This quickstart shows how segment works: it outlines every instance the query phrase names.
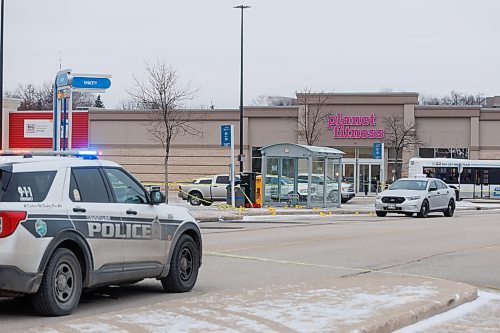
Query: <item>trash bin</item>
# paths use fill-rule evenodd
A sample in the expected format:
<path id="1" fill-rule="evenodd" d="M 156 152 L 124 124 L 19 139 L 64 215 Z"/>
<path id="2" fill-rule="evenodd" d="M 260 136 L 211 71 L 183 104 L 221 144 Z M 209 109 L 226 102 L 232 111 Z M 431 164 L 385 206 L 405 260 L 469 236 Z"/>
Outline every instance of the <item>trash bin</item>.
<path id="1" fill-rule="evenodd" d="M 235 207 L 244 207 L 245 205 L 246 199 L 242 188 L 238 186 L 237 188 L 235 185 Z M 227 204 L 232 205 L 231 190 L 231 185 L 226 186 L 227 192 Z"/>

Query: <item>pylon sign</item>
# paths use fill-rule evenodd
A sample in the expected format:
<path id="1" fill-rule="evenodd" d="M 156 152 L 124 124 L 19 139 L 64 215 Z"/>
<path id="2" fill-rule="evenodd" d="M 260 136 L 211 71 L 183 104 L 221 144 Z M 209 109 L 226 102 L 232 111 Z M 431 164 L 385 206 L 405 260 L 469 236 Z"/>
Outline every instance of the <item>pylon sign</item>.
<path id="1" fill-rule="evenodd" d="M 68 69 L 57 72 L 55 79 L 53 101 L 53 110 L 54 114 L 53 121 L 54 127 L 53 150 L 62 150 L 71 149 L 72 115 L 72 91 L 84 91 L 94 93 L 101 93 L 106 91 L 111 85 L 111 75 L 105 74 L 90 74 L 72 73 L 72 69 Z"/>

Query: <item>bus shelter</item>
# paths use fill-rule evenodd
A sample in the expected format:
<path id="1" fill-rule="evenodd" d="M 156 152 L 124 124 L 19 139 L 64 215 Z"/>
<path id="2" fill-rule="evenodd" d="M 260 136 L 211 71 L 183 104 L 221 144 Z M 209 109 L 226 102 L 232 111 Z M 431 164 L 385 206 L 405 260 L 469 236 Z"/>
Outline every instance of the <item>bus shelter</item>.
<path id="1" fill-rule="evenodd" d="M 262 160 L 262 194 L 264 192 L 263 205 L 283 206 L 288 205 L 303 205 L 309 207 L 340 207 L 341 201 L 341 181 L 342 159 L 344 152 L 333 148 L 286 143 L 271 145 L 261 148 Z"/>

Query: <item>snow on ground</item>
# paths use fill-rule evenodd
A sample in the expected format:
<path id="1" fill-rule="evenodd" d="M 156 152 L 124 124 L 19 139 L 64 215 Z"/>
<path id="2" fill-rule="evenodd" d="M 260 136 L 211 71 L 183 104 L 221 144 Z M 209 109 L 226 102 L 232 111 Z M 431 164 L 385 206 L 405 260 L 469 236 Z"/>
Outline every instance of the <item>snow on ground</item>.
<path id="1" fill-rule="evenodd" d="M 419 322 L 396 331 L 393 333 L 415 333 L 432 332 L 436 333 L 443 332 L 453 332 L 457 331 L 464 332 L 500 332 L 500 326 L 497 320 L 500 313 L 500 293 L 496 293 L 485 291 L 479 291 L 477 300 L 465 304 L 441 314 Z M 492 316 L 492 312 L 496 312 L 498 316 Z M 497 323 L 488 323 L 493 319 Z"/>
<path id="2" fill-rule="evenodd" d="M 276 332 L 291 331 L 308 332 L 343 331 L 354 325 L 362 324 L 370 319 L 383 317 L 385 312 L 394 310 L 401 306 L 431 300 L 439 291 L 432 283 L 423 282 L 415 286 L 404 285 L 388 286 L 380 286 L 374 290 L 360 287 L 340 288 L 322 286 L 308 289 L 305 285 L 287 285 L 246 290 L 231 294 L 212 294 L 199 297 L 161 303 L 140 308 L 129 309 L 121 312 L 74 320 L 44 327 L 30 329 L 30 333 L 55 333 L 71 331 L 77 333 L 116 333 L 139 332 L 161 333 L 166 332 Z"/>

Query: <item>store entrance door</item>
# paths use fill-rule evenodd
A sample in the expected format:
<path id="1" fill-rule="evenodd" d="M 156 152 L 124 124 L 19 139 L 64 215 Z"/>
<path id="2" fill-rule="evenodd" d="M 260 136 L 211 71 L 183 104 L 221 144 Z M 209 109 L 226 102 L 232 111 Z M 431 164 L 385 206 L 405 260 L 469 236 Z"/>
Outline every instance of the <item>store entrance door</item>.
<path id="1" fill-rule="evenodd" d="M 373 194 L 377 193 L 377 188 L 379 184 L 380 180 L 380 164 L 359 164 L 358 193 Z"/>

